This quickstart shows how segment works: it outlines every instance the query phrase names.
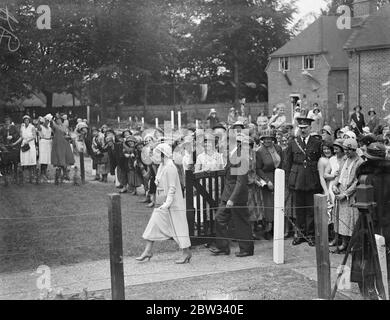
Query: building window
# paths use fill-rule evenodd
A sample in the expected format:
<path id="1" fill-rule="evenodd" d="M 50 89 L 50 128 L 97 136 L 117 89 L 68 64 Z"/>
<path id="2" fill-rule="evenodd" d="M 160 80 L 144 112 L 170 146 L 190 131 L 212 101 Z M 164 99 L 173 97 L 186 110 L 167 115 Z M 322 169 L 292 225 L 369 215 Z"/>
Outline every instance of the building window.
<path id="1" fill-rule="evenodd" d="M 279 71 L 289 71 L 289 58 L 287 57 L 283 57 L 279 59 Z"/>
<path id="2" fill-rule="evenodd" d="M 315 59 L 314 55 L 310 55 L 308 56 L 303 56 L 303 70 L 314 70 L 315 68 Z"/>

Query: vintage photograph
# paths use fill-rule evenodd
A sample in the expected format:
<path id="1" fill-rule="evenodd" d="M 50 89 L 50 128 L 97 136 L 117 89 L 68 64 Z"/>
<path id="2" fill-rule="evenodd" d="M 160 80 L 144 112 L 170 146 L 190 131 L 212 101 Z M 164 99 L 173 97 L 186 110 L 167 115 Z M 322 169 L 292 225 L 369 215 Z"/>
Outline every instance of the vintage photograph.
<path id="1" fill-rule="evenodd" d="M 249 309 L 243 302 L 257 300 L 389 300 L 390 261 L 390 0 L 0 0 L 0 300 L 146 300 L 151 303 L 140 311 L 147 317 L 166 316 L 173 318 L 207 315 L 245 316 Z"/>

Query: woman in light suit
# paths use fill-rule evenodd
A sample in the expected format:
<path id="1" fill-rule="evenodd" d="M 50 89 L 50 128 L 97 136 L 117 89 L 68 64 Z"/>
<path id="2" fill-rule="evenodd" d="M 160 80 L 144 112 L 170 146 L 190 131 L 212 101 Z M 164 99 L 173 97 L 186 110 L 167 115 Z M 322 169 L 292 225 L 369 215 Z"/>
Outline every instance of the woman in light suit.
<path id="1" fill-rule="evenodd" d="M 160 164 L 156 176 L 156 184 L 157 188 L 156 193 L 155 208 L 142 237 L 147 241 L 145 249 L 142 255 L 135 259 L 139 261 L 150 260 L 152 256 L 152 249 L 154 241 L 161 241 L 173 238 L 183 251 L 183 259 L 174 262 L 177 264 L 182 264 L 189 263 L 192 256 L 190 249 L 191 245 L 186 214 L 186 207 L 183 195 L 177 168 L 172 159 L 172 149 L 170 145 L 166 143 L 160 143 L 154 150 L 153 155 Z"/>

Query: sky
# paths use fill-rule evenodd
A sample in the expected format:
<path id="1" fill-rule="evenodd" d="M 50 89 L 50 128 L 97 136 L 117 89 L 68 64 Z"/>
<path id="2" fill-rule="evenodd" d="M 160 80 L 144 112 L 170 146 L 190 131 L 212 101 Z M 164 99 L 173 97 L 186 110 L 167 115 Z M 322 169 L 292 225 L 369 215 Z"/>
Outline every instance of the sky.
<path id="1" fill-rule="evenodd" d="M 319 14 L 321 8 L 325 10 L 327 3 L 325 0 L 298 0 L 297 2 L 297 6 L 299 11 L 295 18 L 296 22 L 297 21 L 301 18 L 312 12 Z"/>

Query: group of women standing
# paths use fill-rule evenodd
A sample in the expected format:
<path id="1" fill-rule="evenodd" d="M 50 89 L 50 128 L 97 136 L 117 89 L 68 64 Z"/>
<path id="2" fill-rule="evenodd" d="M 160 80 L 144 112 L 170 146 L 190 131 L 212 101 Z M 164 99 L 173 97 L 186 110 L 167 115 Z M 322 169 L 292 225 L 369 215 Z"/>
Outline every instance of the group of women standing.
<path id="1" fill-rule="evenodd" d="M 23 173 L 28 171 L 29 181 L 33 182 L 34 177 L 38 179 L 42 178 L 48 180 L 48 176 L 47 169 L 50 164 L 56 168 L 56 183 L 62 178 L 67 176 L 67 168 L 75 163 L 71 147 L 69 141 L 66 137 L 68 136 L 68 131 L 63 125 L 63 119 L 59 118 L 54 121 L 53 117 L 49 114 L 40 119 L 38 124 L 34 125 L 30 116 L 26 115 L 23 118 L 23 122 L 20 127 L 20 133 L 19 137 L 13 144 L 13 146 L 19 146 L 20 150 L 20 164 Z M 40 174 L 37 173 L 37 167 L 40 171 Z M 23 182 L 23 178 L 19 181 Z"/>

